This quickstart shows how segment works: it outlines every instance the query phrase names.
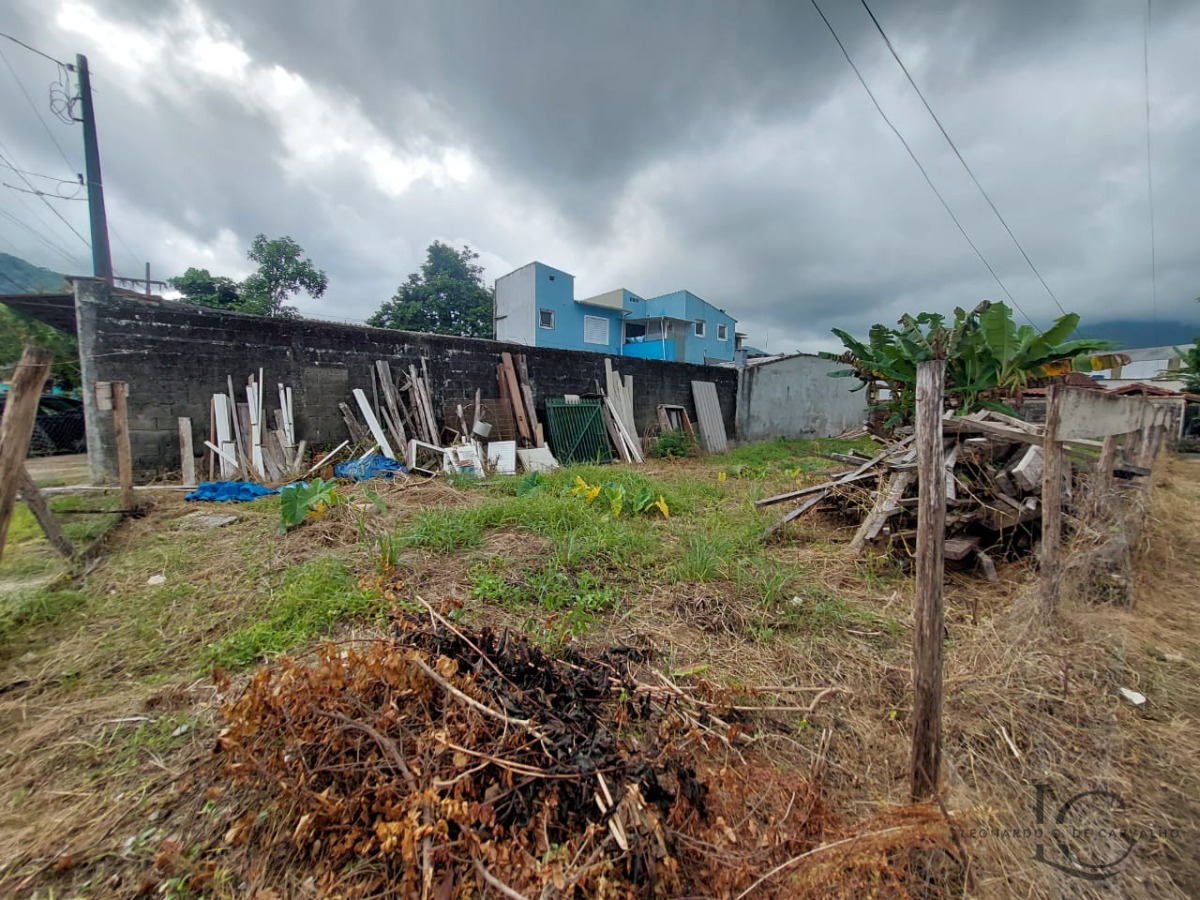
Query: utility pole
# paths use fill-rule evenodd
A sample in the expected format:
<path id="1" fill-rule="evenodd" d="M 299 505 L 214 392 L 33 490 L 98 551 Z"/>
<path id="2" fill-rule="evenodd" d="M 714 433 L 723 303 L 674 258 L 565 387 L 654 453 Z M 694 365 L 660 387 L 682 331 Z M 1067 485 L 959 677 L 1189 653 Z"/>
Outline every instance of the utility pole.
<path id="1" fill-rule="evenodd" d="M 113 275 L 103 191 L 101 169 L 87 57 L 77 53 L 76 64 L 80 95 L 84 140 L 85 160 L 94 276 L 112 285 Z"/>

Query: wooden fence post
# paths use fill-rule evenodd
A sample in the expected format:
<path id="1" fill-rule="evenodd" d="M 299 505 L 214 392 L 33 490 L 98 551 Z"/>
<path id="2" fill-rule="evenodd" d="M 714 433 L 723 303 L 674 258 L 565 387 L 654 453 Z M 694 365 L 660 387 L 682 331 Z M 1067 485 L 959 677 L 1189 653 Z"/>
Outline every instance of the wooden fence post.
<path id="1" fill-rule="evenodd" d="M 132 510 L 136 508 L 132 476 L 132 462 L 127 410 L 128 387 L 126 382 L 112 382 L 112 394 L 114 430 L 114 441 L 116 446 L 122 510 Z"/>
<path id="2" fill-rule="evenodd" d="M 0 422 L 0 559 L 2 557 L 12 513 L 15 505 L 17 492 L 31 435 L 35 425 L 39 401 L 53 358 L 49 351 L 26 346 L 13 377 L 6 401 L 4 416 Z"/>
<path id="3" fill-rule="evenodd" d="M 916 435 L 919 485 L 916 569 L 915 623 L 913 645 L 914 707 L 910 782 L 912 799 L 916 801 L 935 795 L 940 778 L 942 733 L 941 723 L 944 613 L 943 598 L 946 487 L 943 430 L 945 360 L 932 360 L 918 364 L 916 388 Z"/>
<path id="4" fill-rule="evenodd" d="M 178 420 L 181 460 L 181 484 L 186 487 L 195 487 L 197 483 L 193 445 L 192 426 L 191 419 L 187 417 L 179 417 Z"/>
<path id="5" fill-rule="evenodd" d="M 1051 385 L 1047 391 L 1047 410 L 1044 435 L 1044 458 L 1042 496 L 1042 534 L 1040 563 L 1042 586 L 1042 610 L 1044 615 L 1051 616 L 1057 608 L 1060 593 L 1059 586 L 1062 526 L 1063 447 L 1057 436 L 1061 418 L 1061 386 Z"/>

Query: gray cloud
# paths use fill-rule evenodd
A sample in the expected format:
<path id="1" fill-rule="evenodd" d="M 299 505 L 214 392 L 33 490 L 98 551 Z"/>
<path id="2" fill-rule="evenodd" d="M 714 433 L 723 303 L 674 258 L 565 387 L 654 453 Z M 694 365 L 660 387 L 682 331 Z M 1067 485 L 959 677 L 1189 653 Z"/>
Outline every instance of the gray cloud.
<path id="1" fill-rule="evenodd" d="M 139 266 L 143 257 L 170 274 L 193 264 L 241 275 L 245 248 L 254 233 L 292 234 L 331 275 L 329 296 L 301 308 L 332 317 L 364 318 L 417 266 L 430 239 L 467 241 L 482 252 L 492 278 L 535 257 L 575 273 L 581 295 L 620 284 L 646 294 L 685 286 L 738 316 L 753 342 L 777 349 L 829 346 L 831 325 L 858 331 L 918 309 L 949 309 L 1003 296 L 873 108 L 811 7 L 801 3 L 439 3 L 294 4 L 287 2 L 24 2 L 4 28 L 61 57 L 87 51 L 95 68 L 110 217 L 129 250 L 114 241 L 118 269 Z M 1140 7 L 1112 0 L 1058 4 L 877 1 L 874 9 L 935 109 L 1063 305 L 1093 320 L 1151 315 Z M 1200 10 L 1182 0 L 1158 0 L 1151 45 L 1159 316 L 1199 322 L 1200 265 L 1195 258 L 1200 109 L 1195 92 Z M 1058 313 L 951 154 L 857 3 L 821 3 L 873 89 L 1021 307 L 1041 325 Z M 5 71 L 0 71 L 1 140 L 23 167 L 56 174 L 66 168 Z M 0 246 L 56 269 L 67 263 L 6 221 L 0 221 Z M 54 67 L 8 44 L 5 50 L 39 103 Z M 82 256 L 87 251 L 42 209 L 39 228 Z M 75 130 L 48 120 L 71 159 L 81 159 Z M 86 229 L 84 205 L 59 203 L 76 227 Z M 6 191 L 0 206 L 26 220 L 32 214 Z"/>

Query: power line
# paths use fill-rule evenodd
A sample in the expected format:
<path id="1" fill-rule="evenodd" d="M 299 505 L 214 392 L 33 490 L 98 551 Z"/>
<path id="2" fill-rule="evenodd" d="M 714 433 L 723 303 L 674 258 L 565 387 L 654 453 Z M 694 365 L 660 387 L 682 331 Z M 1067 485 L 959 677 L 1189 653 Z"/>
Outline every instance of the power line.
<path id="1" fill-rule="evenodd" d="M 9 220 L 34 237 L 51 250 L 57 253 L 73 266 L 79 267 L 79 260 L 73 256 L 59 245 L 56 244 L 32 227 L 4 209 L 0 208 L 0 215 Z"/>
<path id="2" fill-rule="evenodd" d="M 1151 262 L 1152 304 L 1153 316 L 1157 320 L 1157 278 L 1156 255 L 1156 235 L 1151 143 L 1150 83 L 1149 66 L 1149 36 L 1152 12 L 1152 0 L 1146 0 L 1146 13 L 1144 19 L 1143 44 L 1145 99 L 1145 118 L 1148 198 L 1149 208 L 1149 227 Z"/>
<path id="3" fill-rule="evenodd" d="M 70 231 L 86 246 L 90 248 L 90 242 L 62 216 L 60 212 L 56 209 L 43 197 L 38 197 L 56 217 L 65 224 Z M 15 170 L 18 168 L 10 154 L 6 157 L 7 150 L 1 142 L 0 145 L 0 162 L 6 162 Z M 20 177 L 32 191 L 36 192 L 36 189 L 30 181 L 23 175 L 18 173 Z"/>
<path id="4" fill-rule="evenodd" d="M 42 57 L 61 66 L 70 68 L 70 66 L 51 56 L 10 35 L 6 33 L 0 32 L 0 37 L 5 38 Z"/>
<path id="5" fill-rule="evenodd" d="M 15 172 L 33 177 L 46 179 L 62 183 L 68 183 L 74 185 L 82 185 L 86 183 L 78 178 L 74 179 L 64 179 L 59 176 L 50 175 L 17 168 L 6 163 L 0 161 L 0 167 L 7 168 Z"/>
<path id="6" fill-rule="evenodd" d="M 74 195 L 70 196 L 66 196 L 56 193 L 50 193 L 36 189 L 31 189 L 22 188 L 4 182 L 0 182 L 5 187 L 12 190 L 41 197 L 48 197 L 53 199 L 66 200 L 82 200 L 86 201 L 87 197 L 79 197 L 78 192 Z M 83 186 L 74 182 L 62 182 L 75 185 L 78 189 Z"/>
<path id="7" fill-rule="evenodd" d="M 1016 309 L 1033 325 L 1033 322 L 1016 301 L 994 269 L 971 238 L 951 208 L 906 140 L 886 114 L 830 22 L 816 0 L 809 0 L 819 15 L 864 89 L 867 93 L 880 116 L 901 143 L 923 176 L 926 182 L 940 202 L 962 235 Z"/>
<path id="8" fill-rule="evenodd" d="M 49 137 L 54 144 L 60 155 L 69 169 L 74 167 L 51 130 L 41 113 L 25 88 L 23 83 L 5 54 L 0 49 L 0 55 L 18 87 Z"/>
<path id="9" fill-rule="evenodd" d="M 961 164 L 989 206 L 1028 265 L 1061 313 L 1066 314 L 1066 311 L 1029 256 L 963 156 L 918 86 L 873 12 L 865 0 L 859 0 L 871 19 L 890 52 Z"/>

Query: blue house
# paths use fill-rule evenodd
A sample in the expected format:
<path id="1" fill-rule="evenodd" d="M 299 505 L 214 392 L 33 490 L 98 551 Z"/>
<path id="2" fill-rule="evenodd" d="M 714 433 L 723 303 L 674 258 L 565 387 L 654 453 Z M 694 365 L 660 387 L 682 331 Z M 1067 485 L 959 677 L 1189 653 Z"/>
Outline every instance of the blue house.
<path id="1" fill-rule="evenodd" d="M 495 287 L 495 339 L 522 344 L 691 363 L 733 360 L 736 341 L 736 319 L 689 291 L 679 291 L 647 299 L 622 287 L 593 297 L 578 299 L 574 298 L 574 275 L 535 261 L 497 280 Z"/>

